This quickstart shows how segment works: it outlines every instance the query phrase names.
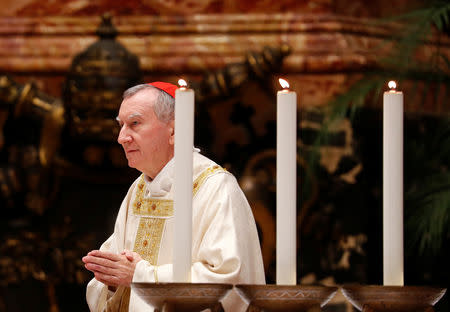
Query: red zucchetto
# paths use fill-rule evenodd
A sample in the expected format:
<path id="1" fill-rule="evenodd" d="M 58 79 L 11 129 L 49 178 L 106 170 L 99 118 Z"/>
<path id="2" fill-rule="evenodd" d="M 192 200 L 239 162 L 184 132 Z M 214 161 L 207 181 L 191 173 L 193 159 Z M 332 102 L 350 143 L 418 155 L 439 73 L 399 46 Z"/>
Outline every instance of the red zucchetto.
<path id="1" fill-rule="evenodd" d="M 147 83 L 169 94 L 170 95 L 174 98 L 175 98 L 175 92 L 178 88 L 176 85 L 169 83 L 157 81 L 155 82 Z"/>

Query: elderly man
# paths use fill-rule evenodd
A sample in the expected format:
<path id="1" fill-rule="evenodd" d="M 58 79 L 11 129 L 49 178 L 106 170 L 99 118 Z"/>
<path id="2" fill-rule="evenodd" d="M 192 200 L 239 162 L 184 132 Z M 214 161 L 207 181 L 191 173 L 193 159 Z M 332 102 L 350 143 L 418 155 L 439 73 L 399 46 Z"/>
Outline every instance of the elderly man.
<path id="1" fill-rule="evenodd" d="M 123 147 L 130 166 L 143 173 L 131 186 L 120 208 L 113 233 L 100 249 L 89 252 L 83 259 L 86 268 L 94 273 L 95 278 L 90 281 L 87 287 L 87 301 L 91 311 L 154 311 L 142 299 L 130 290 L 130 282 L 170 282 L 172 278 L 173 220 L 174 130 L 174 97 L 176 86 L 161 81 L 133 87 L 125 91 L 117 119 L 121 129 L 117 140 Z M 228 172 L 195 150 L 193 154 L 193 209 L 192 260 L 191 274 L 192 282 L 236 283 L 261 284 L 265 283 L 264 272 L 259 242 L 255 224 L 250 207 L 235 178 Z M 226 311 L 245 311 L 245 305 L 233 291 L 222 303 Z"/>

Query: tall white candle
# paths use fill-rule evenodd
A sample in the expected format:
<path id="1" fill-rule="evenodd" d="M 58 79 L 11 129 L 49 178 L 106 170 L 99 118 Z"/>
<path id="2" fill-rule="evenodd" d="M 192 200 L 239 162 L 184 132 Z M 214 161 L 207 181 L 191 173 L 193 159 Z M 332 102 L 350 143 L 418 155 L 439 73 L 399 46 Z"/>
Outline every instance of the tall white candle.
<path id="1" fill-rule="evenodd" d="M 285 83 L 288 85 L 282 85 L 285 89 L 277 93 L 277 149 L 276 172 L 276 255 L 276 283 L 279 285 L 296 285 L 296 182 L 297 172 L 296 168 L 297 138 L 297 98 L 296 93 L 287 89 L 289 86 L 285 80 L 280 79 L 280 83 Z"/>
<path id="2" fill-rule="evenodd" d="M 403 93 L 395 90 L 395 82 L 391 81 L 389 84 L 391 91 L 384 92 L 383 101 L 383 285 L 404 286 L 403 251 L 403 110 Z"/>
<path id="3" fill-rule="evenodd" d="M 192 200 L 193 178 L 193 155 L 194 133 L 194 91 L 183 86 L 175 91 L 175 135 L 174 158 L 174 238 L 173 261 L 173 282 L 191 282 L 192 224 Z M 184 81 L 180 80 L 179 85 L 185 85 Z"/>

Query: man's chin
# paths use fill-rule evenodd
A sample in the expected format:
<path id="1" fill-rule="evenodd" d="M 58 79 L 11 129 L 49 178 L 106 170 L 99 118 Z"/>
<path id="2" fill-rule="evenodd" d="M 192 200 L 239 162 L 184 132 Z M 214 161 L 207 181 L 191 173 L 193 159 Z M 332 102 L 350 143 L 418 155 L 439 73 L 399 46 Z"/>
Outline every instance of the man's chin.
<path id="1" fill-rule="evenodd" d="M 131 169 L 132 168 L 139 170 L 137 167 L 138 167 L 137 163 L 134 161 L 129 159 L 128 161 L 128 165 Z"/>

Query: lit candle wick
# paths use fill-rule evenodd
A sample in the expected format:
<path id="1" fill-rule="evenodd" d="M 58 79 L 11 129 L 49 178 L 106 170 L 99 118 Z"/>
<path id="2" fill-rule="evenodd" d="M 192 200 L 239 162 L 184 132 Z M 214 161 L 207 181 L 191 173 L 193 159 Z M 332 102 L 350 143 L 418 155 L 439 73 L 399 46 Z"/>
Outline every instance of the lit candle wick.
<path id="1" fill-rule="evenodd" d="M 279 78 L 279 82 L 281 86 L 283 89 L 283 91 L 289 91 L 289 87 L 290 87 L 289 83 L 285 80 L 281 78 Z"/>
<path id="2" fill-rule="evenodd" d="M 180 89 L 185 90 L 187 87 L 187 83 L 184 79 L 180 79 L 179 78 L 178 83 L 180 87 Z"/>
<path id="3" fill-rule="evenodd" d="M 392 92 L 396 92 L 396 87 L 397 85 L 395 81 L 389 81 L 388 86 L 390 89 L 389 91 Z"/>

